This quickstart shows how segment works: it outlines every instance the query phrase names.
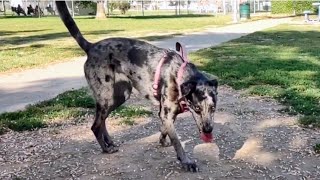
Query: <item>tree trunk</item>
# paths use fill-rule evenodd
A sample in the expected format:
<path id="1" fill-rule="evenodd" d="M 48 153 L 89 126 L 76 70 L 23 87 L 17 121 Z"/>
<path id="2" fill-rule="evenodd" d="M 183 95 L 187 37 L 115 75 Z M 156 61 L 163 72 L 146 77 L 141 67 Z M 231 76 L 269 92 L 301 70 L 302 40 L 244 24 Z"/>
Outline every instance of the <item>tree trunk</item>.
<path id="1" fill-rule="evenodd" d="M 2 8 L 4 9 L 2 9 L 4 13 L 5 17 L 6 15 L 6 11 L 5 4 L 4 0 L 2 0 Z"/>
<path id="2" fill-rule="evenodd" d="M 99 19 L 106 18 L 105 14 L 104 1 L 102 0 L 101 1 L 97 1 L 97 6 L 96 19 Z"/>

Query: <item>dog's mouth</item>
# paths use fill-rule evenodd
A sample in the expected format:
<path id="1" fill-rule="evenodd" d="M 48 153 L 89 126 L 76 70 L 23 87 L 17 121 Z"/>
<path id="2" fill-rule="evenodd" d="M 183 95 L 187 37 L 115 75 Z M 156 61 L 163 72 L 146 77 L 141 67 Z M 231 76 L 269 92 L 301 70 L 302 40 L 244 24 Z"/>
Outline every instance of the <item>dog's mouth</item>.
<path id="1" fill-rule="evenodd" d="M 203 141 L 207 143 L 209 143 L 213 141 L 213 137 L 212 133 L 208 133 L 200 132 L 202 134 L 200 136 Z"/>
<path id="2" fill-rule="evenodd" d="M 203 125 L 201 129 L 199 129 L 200 133 L 200 136 L 203 141 L 207 143 L 209 143 L 213 141 L 213 136 L 212 132 L 213 130 L 213 126 L 208 123 L 205 123 L 204 127 Z"/>

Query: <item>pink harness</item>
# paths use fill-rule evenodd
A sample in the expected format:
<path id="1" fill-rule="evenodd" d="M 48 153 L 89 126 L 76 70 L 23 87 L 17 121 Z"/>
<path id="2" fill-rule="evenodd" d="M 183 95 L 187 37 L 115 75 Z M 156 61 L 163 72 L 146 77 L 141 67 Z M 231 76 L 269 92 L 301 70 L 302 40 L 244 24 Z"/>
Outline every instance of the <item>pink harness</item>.
<path id="1" fill-rule="evenodd" d="M 180 67 L 177 76 L 176 83 L 178 84 L 179 94 L 180 97 L 178 101 L 179 101 L 179 103 L 181 111 L 180 114 L 189 110 L 185 101 L 181 94 L 180 88 L 181 82 L 186 65 L 190 62 L 189 61 L 187 57 L 187 52 L 185 51 L 185 47 L 183 46 L 178 42 L 176 44 L 176 50 L 178 51 L 184 62 L 183 63 Z M 167 50 L 166 52 L 165 50 L 164 55 L 160 60 L 157 66 L 154 77 L 154 82 L 152 87 L 153 89 L 153 95 L 156 97 L 158 97 L 158 92 L 159 84 L 160 80 L 161 68 L 164 62 L 167 58 Z"/>

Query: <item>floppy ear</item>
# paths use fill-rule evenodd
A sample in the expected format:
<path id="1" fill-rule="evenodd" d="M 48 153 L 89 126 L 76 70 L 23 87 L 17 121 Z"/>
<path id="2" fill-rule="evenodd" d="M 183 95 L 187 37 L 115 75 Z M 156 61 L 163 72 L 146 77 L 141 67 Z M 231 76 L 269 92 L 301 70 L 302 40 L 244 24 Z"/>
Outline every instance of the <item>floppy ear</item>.
<path id="1" fill-rule="evenodd" d="M 182 47 L 182 45 L 178 42 L 176 42 L 176 51 L 180 52 L 180 51 Z"/>
<path id="2" fill-rule="evenodd" d="M 209 80 L 208 83 L 209 86 L 212 86 L 216 88 L 218 87 L 218 83 L 217 79 L 211 79 L 213 80 Z"/>
<path id="3" fill-rule="evenodd" d="M 182 96 L 186 96 L 195 91 L 196 87 L 196 84 L 198 84 L 194 81 L 188 81 L 180 85 L 181 92 Z"/>

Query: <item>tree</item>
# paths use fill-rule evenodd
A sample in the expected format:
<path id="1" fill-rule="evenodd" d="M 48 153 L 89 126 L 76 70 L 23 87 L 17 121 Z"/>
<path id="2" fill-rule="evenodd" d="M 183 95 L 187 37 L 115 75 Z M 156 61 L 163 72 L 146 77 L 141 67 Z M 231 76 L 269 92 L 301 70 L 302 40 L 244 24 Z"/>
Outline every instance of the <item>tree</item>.
<path id="1" fill-rule="evenodd" d="M 99 19 L 106 18 L 105 13 L 104 0 L 98 0 L 97 2 L 89 1 L 81 1 L 75 2 L 79 5 L 85 8 L 91 7 L 96 13 L 96 18 Z"/>
<path id="2" fill-rule="evenodd" d="M 118 8 L 120 9 L 121 13 L 121 14 L 125 14 L 130 8 L 130 3 L 126 2 L 119 2 Z"/>
<path id="3" fill-rule="evenodd" d="M 97 1 L 97 8 L 96 15 L 96 19 L 101 19 L 106 18 L 105 12 L 104 1 L 105 0 L 101 0 Z"/>
<path id="4" fill-rule="evenodd" d="M 5 16 L 6 14 L 6 9 L 4 0 L 2 0 L 2 7 L 1 11 L 5 12 L 4 13 Z"/>

